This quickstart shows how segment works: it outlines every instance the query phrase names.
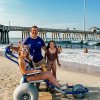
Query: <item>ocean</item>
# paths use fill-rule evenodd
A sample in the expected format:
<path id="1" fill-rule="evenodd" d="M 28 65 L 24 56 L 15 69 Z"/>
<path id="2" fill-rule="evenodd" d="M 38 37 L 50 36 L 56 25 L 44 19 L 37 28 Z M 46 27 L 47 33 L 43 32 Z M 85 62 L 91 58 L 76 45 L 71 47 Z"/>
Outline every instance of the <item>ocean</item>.
<path id="1" fill-rule="evenodd" d="M 84 44 L 82 49 L 81 47 L 81 44 L 77 43 L 72 43 L 60 41 L 61 42 L 56 42 L 57 46 L 61 46 L 62 48 L 62 52 L 63 53 L 59 54 L 59 59 L 62 60 L 70 62 L 74 62 L 78 63 L 91 65 L 96 66 L 100 66 L 100 46 L 90 45 L 88 45 Z M 18 41 L 21 41 L 21 38 L 10 38 L 10 44 L 15 44 L 13 45 L 17 46 Z M 0 44 L 0 51 L 4 56 L 5 47 L 9 44 Z M 88 53 L 84 53 L 84 48 L 88 48 L 89 52 Z M 50 40 L 49 38 L 48 41 Z M 47 46 L 47 41 L 46 44 Z"/>

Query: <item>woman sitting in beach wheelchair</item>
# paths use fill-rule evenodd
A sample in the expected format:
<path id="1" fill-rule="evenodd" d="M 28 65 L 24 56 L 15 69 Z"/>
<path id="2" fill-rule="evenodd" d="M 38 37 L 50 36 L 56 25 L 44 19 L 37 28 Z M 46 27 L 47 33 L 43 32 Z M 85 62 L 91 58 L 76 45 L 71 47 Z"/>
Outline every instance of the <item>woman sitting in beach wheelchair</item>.
<path id="1" fill-rule="evenodd" d="M 55 78 L 51 73 L 52 72 L 46 71 L 44 72 L 40 70 L 35 70 L 30 67 L 30 68 L 28 67 L 32 64 L 30 64 L 31 60 L 29 56 L 29 49 L 26 45 L 22 45 L 19 49 L 18 54 L 18 58 L 15 55 L 10 53 L 10 49 L 8 46 L 6 49 L 5 56 L 10 60 L 18 64 L 20 68 L 21 72 L 23 76 L 20 82 L 20 85 L 15 89 L 14 94 L 13 96 L 14 100 L 38 100 L 38 90 L 36 86 L 33 84 L 41 82 L 46 82 L 47 86 L 51 89 L 53 89 L 63 94 L 71 94 L 75 97 L 80 98 L 84 97 L 86 92 L 88 92 L 88 89 L 83 86 L 79 84 L 73 86 L 69 86 L 65 84 L 63 85 L 59 84 Z M 68 91 L 69 89 L 67 88 L 70 88 L 70 91 Z M 18 61 L 17 63 L 17 60 L 14 59 L 18 59 Z M 8 56 L 9 55 L 11 56 Z M 29 70 L 26 70 L 27 69 Z M 27 98 L 29 99 L 26 99 Z"/>
<path id="2" fill-rule="evenodd" d="M 24 82 L 33 82 L 31 81 L 35 82 L 36 81 L 37 83 L 37 80 L 43 80 L 41 79 L 46 80 L 48 80 L 53 84 L 59 88 L 60 88 L 60 86 L 54 77 L 51 73 L 52 72 L 46 71 L 44 72 L 40 70 L 36 70 L 32 67 L 34 66 L 31 67 L 32 64 L 29 62 L 32 62 L 29 56 L 30 56 L 29 49 L 27 45 L 23 45 L 19 48 L 18 55 L 18 61 L 21 72 L 23 76 Z"/>

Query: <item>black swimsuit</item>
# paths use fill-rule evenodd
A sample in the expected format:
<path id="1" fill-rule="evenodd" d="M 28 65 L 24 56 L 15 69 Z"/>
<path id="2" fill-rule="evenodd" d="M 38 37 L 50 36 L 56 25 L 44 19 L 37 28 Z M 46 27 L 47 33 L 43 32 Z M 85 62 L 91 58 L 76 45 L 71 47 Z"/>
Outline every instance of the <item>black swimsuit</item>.
<path id="1" fill-rule="evenodd" d="M 27 64 L 26 70 L 31 70 L 32 67 L 34 69 L 32 61 L 28 62 L 26 59 L 25 61 L 28 65 Z M 23 79 L 22 83 L 29 82 L 27 80 L 27 76 L 29 75 L 25 74 L 23 75 Z"/>

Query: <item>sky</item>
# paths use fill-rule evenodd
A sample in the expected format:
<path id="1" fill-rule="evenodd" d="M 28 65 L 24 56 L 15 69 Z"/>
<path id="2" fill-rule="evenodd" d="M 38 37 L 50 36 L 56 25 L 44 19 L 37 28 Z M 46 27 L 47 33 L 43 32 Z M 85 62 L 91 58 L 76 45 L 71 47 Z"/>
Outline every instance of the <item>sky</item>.
<path id="1" fill-rule="evenodd" d="M 84 12 L 84 0 L 0 0 L 0 24 L 7 25 L 9 25 L 9 21 L 11 26 L 30 26 L 37 25 L 38 27 L 49 28 L 57 28 L 64 29 L 68 28 L 71 29 L 75 28 L 81 30 L 83 30 L 83 26 Z M 87 30 L 92 27 L 100 27 L 100 0 L 86 0 L 86 18 L 85 16 L 86 24 L 86 28 Z M 16 35 L 11 33 L 10 36 L 12 37 L 16 36 Z M 18 38 L 20 35 L 18 34 Z"/>

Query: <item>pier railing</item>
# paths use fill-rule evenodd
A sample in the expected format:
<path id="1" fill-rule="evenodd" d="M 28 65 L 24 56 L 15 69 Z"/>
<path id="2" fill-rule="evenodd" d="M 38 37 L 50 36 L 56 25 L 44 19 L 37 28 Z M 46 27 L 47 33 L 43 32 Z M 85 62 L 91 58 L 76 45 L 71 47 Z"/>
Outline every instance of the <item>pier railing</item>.
<path id="1" fill-rule="evenodd" d="M 88 40 L 86 41 L 90 40 L 89 41 L 91 40 L 96 41 L 100 41 L 100 31 L 96 32 L 97 31 L 85 31 L 79 30 L 73 29 L 75 30 L 63 29 L 59 29 L 43 28 L 39 28 L 39 33 L 38 35 L 45 41 L 47 41 L 47 36 L 48 32 L 51 33 L 51 40 L 60 41 L 81 41 Z M 30 35 L 30 31 L 31 27 L 27 27 L 15 26 L 8 26 L 0 25 L 0 43 L 9 43 L 9 32 L 12 31 L 21 31 L 22 35 L 22 40 L 26 37 Z M 62 33 L 62 37 L 61 35 Z"/>

